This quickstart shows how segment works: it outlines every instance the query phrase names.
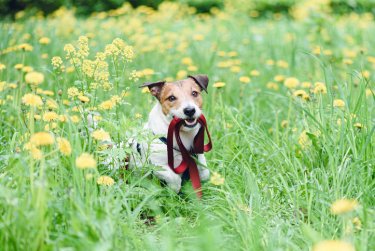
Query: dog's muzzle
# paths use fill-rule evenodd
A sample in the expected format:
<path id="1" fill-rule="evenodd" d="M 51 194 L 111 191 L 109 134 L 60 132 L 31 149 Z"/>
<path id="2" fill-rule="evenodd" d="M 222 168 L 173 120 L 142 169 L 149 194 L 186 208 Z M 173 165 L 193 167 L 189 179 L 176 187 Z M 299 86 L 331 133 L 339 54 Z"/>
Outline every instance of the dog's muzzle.
<path id="1" fill-rule="evenodd" d="M 196 115 L 196 109 L 193 107 L 187 107 L 183 109 L 183 113 L 188 117 L 186 118 L 184 118 L 184 125 L 187 127 L 191 127 L 189 128 L 196 126 L 198 122 L 198 119 L 193 115 Z"/>

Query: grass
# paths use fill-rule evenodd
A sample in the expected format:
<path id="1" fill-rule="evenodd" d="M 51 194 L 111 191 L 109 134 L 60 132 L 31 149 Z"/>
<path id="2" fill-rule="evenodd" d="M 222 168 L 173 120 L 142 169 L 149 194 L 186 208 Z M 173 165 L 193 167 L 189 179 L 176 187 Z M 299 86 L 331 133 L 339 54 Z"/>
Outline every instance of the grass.
<path id="1" fill-rule="evenodd" d="M 70 11 L 62 10 L 50 17 L 25 17 L 11 23 L 3 21 L 0 25 L 0 64 L 6 67 L 0 71 L 0 141 L 0 250 L 218 250 L 306 250 L 323 240 L 340 240 L 351 244 L 358 250 L 374 249 L 374 89 L 372 72 L 375 66 L 373 43 L 375 26 L 368 16 L 325 16 L 322 12 L 303 21 L 296 21 L 283 16 L 266 19 L 252 19 L 241 13 L 220 12 L 212 16 L 188 15 L 189 10 L 165 4 L 160 11 L 154 12 L 144 8 L 114 12 L 109 16 L 105 13 L 85 19 L 76 18 Z M 184 196 L 175 195 L 150 174 L 153 167 L 146 163 L 141 171 L 111 170 L 101 163 L 105 150 L 92 135 L 87 115 L 95 109 L 101 119 L 98 123 L 117 143 L 133 137 L 151 139 L 141 128 L 155 100 L 148 93 L 142 93 L 138 86 L 145 81 L 181 78 L 196 72 L 207 74 L 210 79 L 209 92 L 204 99 L 204 110 L 215 147 L 207 156 L 210 170 L 225 178 L 224 184 L 218 185 L 208 182 L 203 184 L 203 199 L 198 201 L 188 182 L 183 188 Z M 102 50 L 116 38 L 120 38 L 133 47 L 135 55 L 131 63 L 127 54 L 117 56 L 108 48 L 106 59 L 100 61 L 109 63 L 98 75 L 90 75 L 92 62 L 82 67 L 82 58 L 95 59 L 95 53 Z M 26 149 L 33 133 L 48 130 L 54 138 L 65 137 L 73 150 L 67 156 L 60 153 L 56 144 Z M 78 37 L 84 35 L 90 38 L 87 46 L 81 41 L 81 49 L 90 48 L 88 57 L 73 53 L 65 60 L 64 45 L 71 42 L 78 51 Z M 355 209 L 342 207 L 350 212 L 333 214 L 330 210 L 332 203 L 342 198 L 353 199 L 359 204 Z M 75 159 L 84 152 L 90 153 L 98 162 L 97 168 L 79 169 Z M 25 82 L 26 65 L 43 74 L 45 79 L 36 87 Z M 34 93 L 43 98 L 43 105 L 36 107 L 24 105 L 22 99 L 26 93 Z M 75 87 L 90 100 L 87 104 L 67 95 L 70 87 Z M 113 186 L 97 185 L 97 178 L 105 174 L 114 180 Z M 62 57 L 64 69 L 50 65 L 53 56 Z M 132 150 L 126 148 L 110 152 L 116 158 L 121 158 Z M 62 116 L 50 120 L 45 115 L 50 110 Z M 251 77 L 250 83 L 241 83 L 240 76 Z M 225 82 L 224 88 L 213 88 L 216 82 Z M 50 43 L 39 43 L 41 37 L 49 37 Z M 107 110 L 103 102 L 108 100 L 112 108 Z M 337 107 L 337 99 L 344 101 L 344 106 Z M 99 88 L 90 88 L 91 83 L 98 83 Z M 29 45 L 33 46 L 31 51 L 23 50 Z M 34 153 L 39 150 L 43 151 L 41 157 Z M 13 67 L 21 63 L 20 71 Z"/>

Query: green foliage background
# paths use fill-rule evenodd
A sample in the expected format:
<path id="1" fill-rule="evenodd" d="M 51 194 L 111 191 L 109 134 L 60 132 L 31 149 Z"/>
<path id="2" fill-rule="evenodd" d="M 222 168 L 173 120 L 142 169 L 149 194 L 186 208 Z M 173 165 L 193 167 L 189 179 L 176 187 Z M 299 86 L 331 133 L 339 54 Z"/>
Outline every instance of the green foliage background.
<path id="1" fill-rule="evenodd" d="M 143 5 L 148 6 L 156 9 L 163 0 L 85 0 L 0 0 L 0 15 L 5 16 L 13 15 L 18 11 L 27 9 L 30 10 L 39 10 L 46 14 L 48 14 L 63 6 L 76 8 L 76 14 L 87 15 L 96 12 L 105 11 L 118 8 L 128 1 L 134 8 Z M 235 0 L 231 1 L 227 0 L 166 0 L 169 1 L 183 3 L 196 8 L 198 13 L 205 12 L 209 12 L 212 7 L 223 8 L 226 3 L 235 4 L 239 5 L 241 10 L 247 10 L 249 9 L 257 11 L 261 13 L 261 15 L 268 13 L 277 13 L 282 12 L 286 13 L 294 7 L 300 1 L 296 0 L 245 0 L 247 1 Z M 333 12 L 341 14 L 352 12 L 375 12 L 375 0 L 331 0 L 330 2 Z"/>

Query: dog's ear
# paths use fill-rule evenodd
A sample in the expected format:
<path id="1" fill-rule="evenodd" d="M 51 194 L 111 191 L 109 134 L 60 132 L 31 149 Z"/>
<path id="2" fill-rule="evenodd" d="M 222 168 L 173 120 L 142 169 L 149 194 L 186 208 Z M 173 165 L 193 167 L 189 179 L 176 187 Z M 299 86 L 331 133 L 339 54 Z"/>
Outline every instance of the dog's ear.
<path id="1" fill-rule="evenodd" d="M 159 99 L 161 91 L 162 88 L 166 81 L 160 81 L 156 82 L 147 82 L 140 86 L 140 88 L 147 87 L 150 91 L 151 94 L 158 99 Z"/>
<path id="2" fill-rule="evenodd" d="M 203 90 L 207 93 L 207 89 L 209 80 L 207 75 L 199 74 L 197 75 L 189 75 L 188 77 L 193 79 L 201 88 Z"/>

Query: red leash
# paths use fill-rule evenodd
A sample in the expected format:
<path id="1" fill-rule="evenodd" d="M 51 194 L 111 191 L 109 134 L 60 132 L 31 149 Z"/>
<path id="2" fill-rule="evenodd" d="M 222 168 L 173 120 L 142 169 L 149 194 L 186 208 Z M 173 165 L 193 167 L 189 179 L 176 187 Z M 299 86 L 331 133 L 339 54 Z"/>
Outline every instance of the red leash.
<path id="1" fill-rule="evenodd" d="M 194 139 L 194 144 L 193 153 L 189 152 L 184 146 L 180 137 L 180 129 L 184 122 L 181 118 L 174 118 L 171 122 L 168 129 L 167 141 L 168 163 L 169 167 L 176 173 L 179 174 L 183 173 L 187 169 L 189 170 L 189 174 L 193 187 L 197 194 L 198 198 L 202 198 L 201 185 L 198 169 L 194 158 L 190 155 L 195 154 L 201 154 L 210 151 L 212 148 L 212 143 L 210 135 L 208 130 L 207 123 L 205 118 L 202 114 L 198 119 L 198 123 L 200 123 L 201 127 L 198 132 Z M 182 162 L 174 169 L 173 142 L 173 137 L 174 133 L 182 156 Z M 204 145 L 204 132 L 206 131 L 209 140 L 208 144 Z"/>

